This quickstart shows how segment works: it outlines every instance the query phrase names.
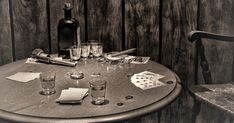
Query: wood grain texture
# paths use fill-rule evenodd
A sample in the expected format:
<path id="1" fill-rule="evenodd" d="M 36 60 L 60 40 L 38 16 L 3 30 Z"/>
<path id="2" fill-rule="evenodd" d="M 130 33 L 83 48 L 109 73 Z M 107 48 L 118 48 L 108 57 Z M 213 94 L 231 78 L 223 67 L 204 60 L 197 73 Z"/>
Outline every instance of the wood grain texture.
<path id="1" fill-rule="evenodd" d="M 51 38 L 51 49 L 52 53 L 57 53 L 58 49 L 57 29 L 58 24 L 60 19 L 64 18 L 64 12 L 63 7 L 64 9 L 64 3 L 69 1 L 67 0 L 50 0 L 50 20 Z M 84 13 L 85 15 L 84 8 L 84 0 L 71 0 L 68 2 L 71 2 L 73 8 L 72 11 L 72 17 L 78 20 L 80 25 L 81 33 L 81 38 L 80 36 L 82 43 L 85 39 L 85 22 Z"/>
<path id="2" fill-rule="evenodd" d="M 16 60 L 28 57 L 31 55 L 32 50 L 36 48 L 40 48 L 48 52 L 48 35 L 47 20 L 46 5 L 46 1 L 44 0 L 28 1 L 30 0 L 12 0 L 13 21 L 14 29 L 15 44 L 16 56 Z"/>
<path id="3" fill-rule="evenodd" d="M 201 0 L 200 20 L 199 25 L 200 23 L 200 30 L 221 34 L 232 35 L 234 35 L 234 1 L 232 0 Z M 208 40 L 203 40 L 203 42 L 205 49 L 205 54 L 209 63 L 210 70 L 212 75 L 213 83 L 233 83 L 233 74 L 234 74 L 233 70 L 234 64 L 233 65 L 234 59 L 234 44 L 232 43 L 221 42 Z M 222 112 L 216 110 L 208 105 L 202 103 L 201 107 L 201 111 L 199 115 L 198 114 L 197 122 L 214 122 L 233 123 L 233 119 L 229 119 L 231 118 L 227 116 L 224 116 Z M 204 83 L 201 72 L 201 68 L 198 74 L 198 80 L 199 84 Z"/>
<path id="4" fill-rule="evenodd" d="M 159 10 L 159 0 L 125 0 L 125 47 L 126 49 L 136 47 L 137 49 L 137 55 L 144 56 L 150 56 L 152 60 L 153 60 L 157 61 L 159 57 Z"/>
<path id="5" fill-rule="evenodd" d="M 122 50 L 122 23 L 121 18 L 122 20 L 121 9 L 122 5 L 121 4 L 121 0 L 87 0 L 87 24 L 88 40 L 98 40 L 103 43 L 104 47 L 104 52 L 114 51 L 118 51 Z"/>
<path id="6" fill-rule="evenodd" d="M 1 0 L 0 3 L 0 15 L 1 19 L 0 24 L 0 65 L 2 65 L 13 61 L 12 50 L 12 45 L 11 40 L 12 42 L 11 34 L 10 19 L 9 8 L 9 4 L 8 0 Z"/>
<path id="7" fill-rule="evenodd" d="M 161 63 L 165 65 L 170 68 L 178 74 L 183 84 L 186 87 L 194 83 L 195 57 L 195 45 L 188 42 L 187 38 L 187 34 L 191 31 L 196 29 L 197 23 L 196 18 L 197 20 L 197 4 L 198 6 L 197 0 L 182 0 L 184 1 L 176 0 L 167 0 L 163 1 L 162 20 L 162 36 Z M 163 109 L 162 114 L 161 121 L 164 123 L 190 123 L 191 113 L 190 113 L 193 103 L 191 98 L 188 93 L 188 89 L 184 88 L 184 90 L 180 97 L 172 104 L 164 110 Z"/>
<path id="8" fill-rule="evenodd" d="M 200 23 L 201 30 L 220 34 L 233 35 L 234 35 L 234 1 L 232 0 L 224 0 L 226 1 L 218 0 L 202 0 L 201 3 L 201 9 L 200 16 L 201 14 Z M 209 63 L 210 69 L 214 83 L 225 83 L 233 81 L 233 71 L 234 63 L 233 65 L 234 48 L 234 44 L 230 43 L 214 41 L 203 40 L 203 42 L 205 49 L 205 54 Z M 199 82 L 203 83 L 203 79 L 201 73 L 201 71 L 199 71 Z"/>
<path id="9" fill-rule="evenodd" d="M 192 88 L 191 90 L 198 100 L 208 105 L 210 105 L 210 107 L 214 107 L 211 109 L 216 109 L 223 113 L 227 116 L 232 117 L 234 118 L 234 108 L 233 104 L 234 96 L 234 85 L 232 84 L 208 84 L 204 85 L 198 85 Z"/>
<path id="10" fill-rule="evenodd" d="M 91 59 L 79 62 L 76 69 L 81 70 L 86 76 L 78 82 L 75 80 L 71 79 L 65 74 L 72 71 L 70 67 L 46 64 L 24 64 L 25 60 L 18 61 L 4 66 L 0 67 L 0 71 L 5 70 L 4 72 L 0 72 L 0 96 L 2 100 L 0 102 L 0 109 L 3 110 L 18 114 L 22 114 L 41 117 L 34 120 L 21 116 L 21 122 L 30 122 L 30 121 L 43 123 L 43 118 L 48 117 L 48 119 L 44 121 L 50 121 L 54 123 L 68 122 L 72 123 L 72 121 L 75 123 L 79 121 L 82 123 L 91 122 L 102 122 L 107 121 L 111 122 L 123 120 L 143 115 L 159 109 L 169 104 L 176 98 L 181 90 L 181 85 L 176 82 L 176 78 L 174 72 L 163 66 L 155 62 L 151 61 L 144 65 L 131 64 L 117 65 L 104 64 L 96 61 L 96 59 Z M 100 72 L 102 75 L 104 80 L 108 82 L 106 89 L 106 93 L 105 97 L 110 101 L 107 105 L 98 106 L 91 103 L 91 97 L 90 93 L 86 98 L 83 99 L 82 105 L 60 105 L 54 101 L 59 97 L 62 90 L 70 87 L 89 88 L 89 82 L 92 78 L 93 72 Z M 32 72 L 44 72 L 53 69 L 56 73 L 56 87 L 55 85 L 56 94 L 49 96 L 43 96 L 38 93 L 41 89 L 39 80 L 36 79 L 24 84 L 4 78 L 19 71 Z M 165 85 L 160 87 L 143 90 L 130 83 L 128 74 L 137 73 L 150 68 L 152 72 L 165 76 L 164 78 L 160 79 Z M 6 118 L 7 114 L 3 114 L 1 110 L 0 115 L 1 118 Z M 13 116 L 12 117 L 8 116 L 9 119 L 17 121 L 17 117 Z M 134 97 L 131 99 L 125 99 L 129 95 Z M 123 106 L 118 106 L 117 103 L 123 103 Z M 173 82 L 170 84 L 166 84 L 169 81 Z M 150 118 L 155 116 L 153 114 Z"/>

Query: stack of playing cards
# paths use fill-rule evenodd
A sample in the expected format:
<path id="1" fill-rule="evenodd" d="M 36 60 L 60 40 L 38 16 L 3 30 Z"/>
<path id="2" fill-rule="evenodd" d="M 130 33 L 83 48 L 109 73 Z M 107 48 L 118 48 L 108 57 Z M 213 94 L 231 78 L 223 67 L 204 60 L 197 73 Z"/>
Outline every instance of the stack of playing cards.
<path id="1" fill-rule="evenodd" d="M 156 74 L 152 72 L 146 71 L 136 74 L 134 74 L 131 78 L 131 82 L 136 86 L 144 90 L 153 88 L 161 86 L 166 85 L 166 84 L 158 80 L 164 77 L 163 75 Z"/>
<path id="2" fill-rule="evenodd" d="M 56 102 L 63 103 L 78 103 L 78 104 L 82 103 L 84 96 L 85 98 L 88 94 L 88 89 L 86 88 L 71 88 L 63 90 L 62 91 L 60 96 L 56 101 Z"/>

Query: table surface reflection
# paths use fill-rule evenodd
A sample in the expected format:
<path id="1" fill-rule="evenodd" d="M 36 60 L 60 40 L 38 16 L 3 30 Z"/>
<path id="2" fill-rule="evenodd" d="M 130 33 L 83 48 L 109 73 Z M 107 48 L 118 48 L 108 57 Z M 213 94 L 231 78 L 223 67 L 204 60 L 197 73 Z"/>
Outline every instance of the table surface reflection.
<path id="1" fill-rule="evenodd" d="M 169 69 L 155 62 L 151 61 L 144 65 L 130 64 L 122 64 L 114 65 L 106 63 L 102 63 L 98 62 L 94 59 L 90 59 L 85 61 L 79 61 L 77 67 L 70 67 L 45 64 L 26 64 L 24 59 L 13 63 L 11 63 L 0 67 L 0 109 L 0 118 L 7 120 L 23 122 L 93 122 L 116 121 L 124 120 L 142 115 L 159 110 L 172 102 L 179 94 L 181 90 L 181 86 L 179 82 L 179 78 Z M 91 96 L 89 95 L 84 99 L 82 105 L 62 105 L 54 101 L 60 96 L 61 90 L 71 87 L 89 88 L 89 81 L 93 73 L 101 73 L 101 74 L 107 82 L 106 98 L 110 101 L 108 104 L 100 106 L 94 105 L 91 102 Z M 56 93 L 50 96 L 39 95 L 39 91 L 41 90 L 39 78 L 27 83 L 22 83 L 6 79 L 5 77 L 12 75 L 18 72 L 40 72 L 47 71 L 52 70 L 56 71 Z M 169 81 L 174 82 L 163 86 L 146 90 L 142 90 L 131 83 L 130 79 L 133 74 L 142 72 L 147 70 L 159 74 L 166 76 L 160 80 L 165 83 Z M 84 73 L 84 78 L 79 80 L 70 79 L 68 73 L 74 70 L 81 71 Z M 127 95 L 133 97 L 132 99 L 126 99 Z"/>

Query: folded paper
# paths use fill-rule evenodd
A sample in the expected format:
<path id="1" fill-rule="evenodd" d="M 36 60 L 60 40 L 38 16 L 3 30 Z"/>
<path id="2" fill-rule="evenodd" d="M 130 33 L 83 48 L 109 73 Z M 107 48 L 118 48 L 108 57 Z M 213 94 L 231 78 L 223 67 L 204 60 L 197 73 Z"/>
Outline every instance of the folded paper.
<path id="1" fill-rule="evenodd" d="M 23 83 L 28 82 L 37 78 L 39 78 L 40 74 L 40 73 L 26 72 L 19 72 L 15 74 L 8 77 L 5 77 L 8 79 L 20 82 L 25 82 Z"/>

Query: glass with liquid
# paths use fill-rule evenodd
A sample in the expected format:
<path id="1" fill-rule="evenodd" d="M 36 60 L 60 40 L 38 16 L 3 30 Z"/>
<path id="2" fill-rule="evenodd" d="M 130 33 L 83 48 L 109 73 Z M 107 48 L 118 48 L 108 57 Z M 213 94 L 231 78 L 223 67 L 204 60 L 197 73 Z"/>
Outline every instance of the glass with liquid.
<path id="1" fill-rule="evenodd" d="M 89 83 L 90 87 L 90 91 L 92 99 L 92 104 L 97 105 L 103 105 L 105 102 L 106 86 L 106 81 L 96 77 L 90 82 Z"/>
<path id="2" fill-rule="evenodd" d="M 55 89 L 55 82 L 56 76 L 55 72 L 47 71 L 48 72 L 44 72 L 40 74 L 40 79 L 42 91 L 41 90 L 40 94 L 45 95 L 50 95 L 55 93 L 56 92 Z"/>

